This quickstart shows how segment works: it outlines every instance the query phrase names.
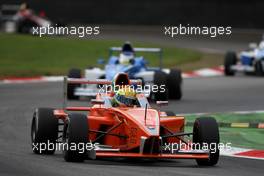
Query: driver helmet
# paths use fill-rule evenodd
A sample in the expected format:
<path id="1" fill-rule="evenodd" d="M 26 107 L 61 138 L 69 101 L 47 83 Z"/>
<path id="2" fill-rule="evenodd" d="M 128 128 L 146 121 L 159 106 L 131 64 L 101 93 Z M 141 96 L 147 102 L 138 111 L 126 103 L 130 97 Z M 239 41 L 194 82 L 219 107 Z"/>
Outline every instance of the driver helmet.
<path id="1" fill-rule="evenodd" d="M 125 43 L 122 48 L 122 52 L 120 53 L 119 60 L 120 64 L 128 65 L 133 58 L 134 60 L 134 50 L 130 42 L 125 42 Z"/>
<path id="2" fill-rule="evenodd" d="M 121 88 L 116 92 L 115 93 L 114 97 L 113 97 L 117 105 L 118 104 L 120 106 L 126 106 L 130 107 L 135 105 L 136 99 L 136 91 L 132 88 L 129 86 L 125 86 Z"/>
<path id="3" fill-rule="evenodd" d="M 130 81 L 128 75 L 125 73 L 119 73 L 115 75 L 112 81 L 111 87 L 112 85 L 112 91 L 115 92 L 119 90 L 119 88 L 120 88 L 130 85 Z"/>
<path id="4" fill-rule="evenodd" d="M 259 49 L 263 50 L 264 48 L 264 41 L 261 41 L 259 45 Z"/>
<path id="5" fill-rule="evenodd" d="M 19 10 L 23 11 L 24 10 L 28 9 L 28 7 L 27 3 L 22 3 L 19 8 Z"/>

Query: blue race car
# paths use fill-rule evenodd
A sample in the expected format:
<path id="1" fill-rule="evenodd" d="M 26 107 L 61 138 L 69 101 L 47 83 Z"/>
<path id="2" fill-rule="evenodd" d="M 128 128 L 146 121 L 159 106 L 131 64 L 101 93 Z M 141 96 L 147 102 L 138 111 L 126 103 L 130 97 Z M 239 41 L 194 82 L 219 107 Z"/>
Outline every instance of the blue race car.
<path id="1" fill-rule="evenodd" d="M 71 69 L 69 72 L 68 77 L 73 78 L 79 78 L 83 77 L 86 79 L 92 80 L 101 79 L 113 80 L 115 76 L 119 73 L 127 73 L 130 79 L 140 79 L 144 87 L 143 93 L 148 97 L 153 100 L 167 100 L 168 98 L 177 100 L 181 99 L 182 95 L 182 80 L 181 71 L 176 69 L 162 69 L 162 48 L 133 48 L 129 42 L 127 42 L 121 47 L 111 47 L 109 51 L 109 59 L 104 69 L 98 68 L 98 67 L 86 69 L 84 76 L 81 75 L 81 70 L 77 69 Z M 92 85 L 80 85 L 68 84 L 68 99 L 77 99 L 81 96 L 85 96 L 92 97 L 96 95 L 100 89 L 100 86 Z M 149 52 L 158 54 L 159 58 L 159 67 L 148 67 L 148 63 L 146 59 L 142 56 L 137 56 L 136 54 L 144 52 Z M 159 91 L 155 93 L 152 89 L 153 85 L 160 86 L 164 85 L 166 87 L 164 92 Z M 104 60 L 98 60 L 98 62 L 102 64 Z M 114 54 L 119 52 L 119 56 Z"/>
<path id="2" fill-rule="evenodd" d="M 252 43 L 250 45 L 250 50 L 246 51 L 243 51 L 239 53 L 238 54 L 232 51 L 227 52 L 225 56 L 224 67 L 225 75 L 228 76 L 234 76 L 236 72 L 243 72 L 246 74 L 261 76 L 264 76 L 264 40 L 262 41 L 261 41 L 259 45 Z"/>

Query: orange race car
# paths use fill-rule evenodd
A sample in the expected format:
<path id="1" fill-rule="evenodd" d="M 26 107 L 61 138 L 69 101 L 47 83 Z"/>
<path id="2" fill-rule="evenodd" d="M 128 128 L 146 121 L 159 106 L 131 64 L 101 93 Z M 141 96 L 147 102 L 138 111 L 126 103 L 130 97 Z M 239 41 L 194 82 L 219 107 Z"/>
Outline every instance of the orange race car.
<path id="1" fill-rule="evenodd" d="M 92 80 L 68 78 L 64 78 L 64 108 L 60 109 L 44 108 L 37 108 L 34 113 L 32 121 L 31 130 L 32 148 L 34 153 L 41 154 L 52 154 L 57 150 L 63 150 L 64 158 L 67 161 L 82 161 L 86 159 L 107 158 L 156 158 L 179 159 L 196 159 L 198 165 L 214 165 L 218 162 L 219 154 L 219 148 L 212 149 L 210 146 L 219 144 L 219 136 L 218 125 L 214 118 L 207 117 L 198 117 L 194 123 L 193 132 L 189 133 L 184 132 L 185 119 L 181 116 L 177 116 L 170 112 L 165 112 L 152 108 L 143 94 L 137 93 L 133 102 L 133 106 L 118 106 L 112 103 L 115 95 L 111 92 L 99 92 L 95 99 L 91 100 L 92 107 L 68 107 L 66 101 L 68 83 L 75 84 L 89 84 L 110 85 L 114 82 L 115 85 L 141 85 L 141 80 L 129 80 L 126 74 L 118 74 L 113 82 L 106 80 Z M 157 101 L 157 105 L 167 104 L 167 101 Z M 125 96 L 121 95 L 117 100 L 123 100 Z M 187 140 L 191 135 L 193 140 Z"/>

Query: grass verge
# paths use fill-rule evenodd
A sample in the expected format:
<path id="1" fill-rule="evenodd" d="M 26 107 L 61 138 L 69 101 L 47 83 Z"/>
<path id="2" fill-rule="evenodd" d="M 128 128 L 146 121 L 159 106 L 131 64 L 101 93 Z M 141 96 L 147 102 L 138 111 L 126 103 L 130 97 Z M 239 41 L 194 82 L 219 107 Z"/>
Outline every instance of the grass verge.
<path id="1" fill-rule="evenodd" d="M 220 134 L 221 142 L 226 143 L 231 142 L 233 147 L 250 148 L 255 149 L 259 149 L 264 150 L 264 142 L 263 138 L 264 134 L 264 129 L 252 128 L 230 128 L 220 127 Z M 246 114 L 226 113 L 222 114 L 218 113 L 214 114 L 209 114 L 204 116 L 211 116 L 215 118 L 218 122 L 229 123 L 264 123 L 264 113 L 250 113 Z M 193 115 L 187 115 L 186 117 L 186 121 L 189 122 L 194 122 L 195 118 L 197 118 L 197 116 Z M 192 131 L 192 127 L 187 125 L 186 130 L 186 131 L 190 132 Z"/>
<path id="2" fill-rule="evenodd" d="M 220 128 L 220 142 L 225 143 L 231 143 L 231 146 L 234 147 L 247 148 L 251 149 L 255 149 L 264 150 L 264 143 L 263 139 L 264 133 L 264 129 L 246 128 Z M 188 126 L 185 128 L 186 132 L 192 132 L 192 127 Z"/>
<path id="3" fill-rule="evenodd" d="M 85 40 L 73 38 L 57 37 L 40 37 L 25 35 L 4 34 L 0 34 L 0 77 L 15 76 L 19 76 L 21 77 L 26 76 L 49 75 L 66 75 L 69 69 L 75 67 L 83 69 L 92 66 L 96 66 L 98 58 L 102 58 L 107 59 L 109 46 L 121 46 L 124 41 L 102 40 Z M 160 45 L 156 45 L 147 43 L 132 43 L 138 47 L 161 47 L 164 51 L 164 67 L 178 67 L 187 70 L 204 67 L 213 65 L 215 66 L 219 65 L 219 56 L 199 52 L 186 49 L 182 49 L 170 47 L 164 47 Z M 158 56 L 151 54 L 144 54 L 145 57 L 149 59 L 149 63 L 153 66 L 157 66 L 159 62 L 158 60 Z"/>
<path id="4" fill-rule="evenodd" d="M 201 116 L 210 116 L 214 117 L 217 121 L 217 122 L 228 123 L 264 123 L 264 113 L 243 113 L 245 114 L 237 113 L 214 113 L 210 114 L 206 114 Z M 186 121 L 189 122 L 194 122 L 194 121 L 197 117 L 197 115 L 186 115 Z"/>

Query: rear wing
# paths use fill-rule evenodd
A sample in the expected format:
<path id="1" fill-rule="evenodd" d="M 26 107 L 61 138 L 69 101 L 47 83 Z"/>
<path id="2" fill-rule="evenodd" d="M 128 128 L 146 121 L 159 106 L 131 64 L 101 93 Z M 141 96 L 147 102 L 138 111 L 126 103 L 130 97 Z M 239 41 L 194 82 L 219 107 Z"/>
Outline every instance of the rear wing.
<path id="1" fill-rule="evenodd" d="M 134 48 L 134 51 L 137 52 L 146 52 L 153 53 L 157 53 L 159 57 L 159 65 L 160 69 L 162 68 L 163 52 L 161 48 Z M 110 47 L 109 52 L 109 58 L 113 53 L 113 52 L 117 51 L 120 52 L 122 51 L 122 47 Z"/>
<path id="2" fill-rule="evenodd" d="M 90 84 L 107 85 L 111 85 L 112 83 L 112 81 L 104 79 L 89 80 L 84 78 L 72 78 L 64 77 L 63 84 L 63 100 L 64 98 L 63 105 L 63 109 L 66 109 L 67 105 L 67 100 L 68 84 Z M 142 81 L 141 80 L 131 79 L 130 82 L 131 85 L 142 85 Z"/>

